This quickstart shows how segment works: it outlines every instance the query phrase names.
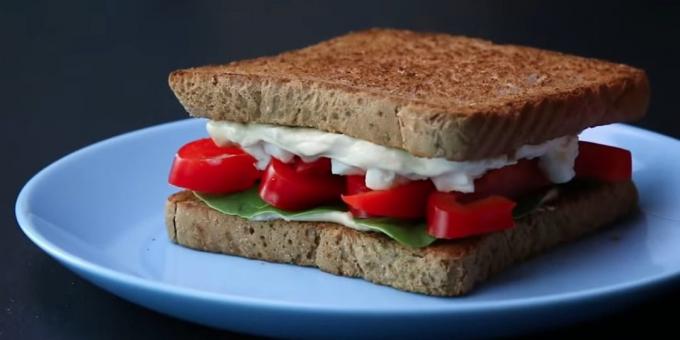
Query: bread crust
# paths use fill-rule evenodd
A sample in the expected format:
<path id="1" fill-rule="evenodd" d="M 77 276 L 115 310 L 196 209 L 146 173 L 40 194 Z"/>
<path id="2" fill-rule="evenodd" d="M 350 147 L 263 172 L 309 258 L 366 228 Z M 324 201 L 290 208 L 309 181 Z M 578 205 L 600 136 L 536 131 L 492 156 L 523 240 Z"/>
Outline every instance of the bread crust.
<path id="1" fill-rule="evenodd" d="M 464 294 L 489 277 L 514 263 L 535 255 L 558 244 L 575 239 L 609 224 L 635 209 L 637 202 L 637 192 L 633 183 L 628 181 L 618 183 L 575 185 L 562 192 L 558 199 L 520 219 L 515 227 L 506 231 L 456 241 L 438 241 L 428 247 L 417 249 L 406 247 L 378 233 L 362 232 L 331 223 L 307 222 L 288 222 L 281 220 L 257 222 L 223 214 L 206 206 L 190 192 L 179 192 L 169 197 L 166 206 L 166 222 L 169 238 L 180 245 L 200 250 L 236 255 L 249 258 L 314 267 L 333 274 L 362 278 L 372 282 L 408 291 L 439 296 L 452 296 Z"/>
<path id="2" fill-rule="evenodd" d="M 262 58 L 174 71 L 169 75 L 169 84 L 179 100 L 190 114 L 215 120 L 266 123 L 314 128 L 343 134 L 387 146 L 403 149 L 414 155 L 425 157 L 442 157 L 459 161 L 493 157 L 514 151 L 521 145 L 540 143 L 552 138 L 576 134 L 588 127 L 638 119 L 644 115 L 649 101 L 649 84 L 644 71 L 624 65 L 514 45 L 500 45 L 478 39 L 449 35 L 385 29 L 373 29 L 351 33 L 302 49 Z"/>

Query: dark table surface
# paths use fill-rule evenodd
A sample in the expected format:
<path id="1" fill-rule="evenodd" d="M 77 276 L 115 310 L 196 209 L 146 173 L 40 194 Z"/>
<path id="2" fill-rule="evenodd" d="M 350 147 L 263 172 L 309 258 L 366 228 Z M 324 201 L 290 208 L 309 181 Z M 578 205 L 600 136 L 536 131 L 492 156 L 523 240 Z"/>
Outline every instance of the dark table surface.
<path id="1" fill-rule="evenodd" d="M 495 3 L 463 1 L 454 4 L 395 1 L 366 3 L 346 1 L 332 5 L 307 2 L 127 1 L 18 1 L 0 2 L 0 104 L 0 139 L 5 155 L 2 168 L 0 256 L 0 339 L 140 338 L 189 338 L 228 337 L 234 334 L 199 326 L 157 314 L 110 295 L 69 272 L 37 248 L 20 232 L 12 209 L 21 186 L 37 171 L 71 151 L 120 133 L 186 117 L 166 85 L 167 73 L 176 68 L 264 55 L 299 47 L 354 29 L 383 26 L 461 33 L 502 42 L 523 44 L 627 63 L 646 69 L 651 79 L 653 95 L 648 117 L 637 125 L 679 138 L 680 132 L 677 104 L 677 82 L 680 77 L 680 6 L 670 2 L 628 5 L 606 2 L 519 2 Z M 680 301 L 680 288 L 670 287 L 643 302 L 601 318 L 536 335 L 579 336 L 598 333 L 614 337 L 630 335 L 634 332 L 675 332 L 677 313 L 672 312 Z"/>

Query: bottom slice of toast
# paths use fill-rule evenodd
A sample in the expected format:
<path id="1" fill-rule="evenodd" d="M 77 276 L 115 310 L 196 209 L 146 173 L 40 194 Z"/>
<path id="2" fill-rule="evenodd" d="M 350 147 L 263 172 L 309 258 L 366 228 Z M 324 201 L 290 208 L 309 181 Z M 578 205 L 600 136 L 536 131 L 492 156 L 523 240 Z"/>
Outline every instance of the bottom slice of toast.
<path id="1" fill-rule="evenodd" d="M 171 240 L 181 245 L 196 249 L 270 261 L 317 267 L 324 271 L 339 275 L 360 277 L 372 282 L 418 293 L 443 296 L 461 295 L 469 291 L 477 284 L 514 263 L 535 255 L 562 242 L 570 241 L 611 223 L 635 209 L 637 202 L 637 192 L 633 182 L 566 185 L 557 198 L 518 220 L 514 228 L 477 237 L 450 241 L 440 240 L 428 247 L 417 249 L 404 246 L 379 233 L 358 231 L 332 223 L 315 222 L 251 221 L 239 217 L 226 215 L 210 208 L 188 191 L 178 192 L 167 199 L 165 216 L 168 234 Z"/>

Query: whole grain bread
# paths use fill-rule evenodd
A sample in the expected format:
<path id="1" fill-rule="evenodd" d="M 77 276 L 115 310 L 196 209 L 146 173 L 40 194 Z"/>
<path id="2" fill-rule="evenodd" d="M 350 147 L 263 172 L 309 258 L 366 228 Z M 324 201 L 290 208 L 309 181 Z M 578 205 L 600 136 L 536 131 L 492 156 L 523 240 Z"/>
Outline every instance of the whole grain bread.
<path id="1" fill-rule="evenodd" d="M 170 196 L 166 205 L 166 225 L 170 239 L 179 244 L 196 249 L 270 261 L 317 267 L 324 271 L 339 275 L 360 277 L 372 282 L 418 293 L 445 296 L 461 295 L 470 291 L 474 286 L 513 263 L 526 259 L 560 243 L 572 240 L 613 222 L 635 208 L 638 194 L 633 183 L 628 181 L 619 183 L 580 185 L 572 184 L 554 201 L 520 219 L 515 227 L 506 231 L 455 241 L 439 241 L 428 247 L 417 249 L 404 246 L 378 233 L 361 232 L 331 223 L 271 221 L 257 222 L 223 214 L 208 207 L 187 190 Z"/>
<path id="2" fill-rule="evenodd" d="M 649 84 L 644 71 L 624 65 L 521 46 L 494 44 L 488 41 L 458 36 L 387 29 L 372 29 L 348 34 L 302 49 L 262 58 L 174 71 L 169 76 L 170 86 L 189 114 L 210 119 L 309 127 L 331 132 L 337 132 L 383 145 L 403 149 L 412 154 L 425 157 L 443 157 L 453 160 L 471 160 L 491 157 L 510 152 L 525 144 L 537 144 L 552 138 L 578 133 L 587 127 L 637 119 L 645 113 L 649 97 Z"/>

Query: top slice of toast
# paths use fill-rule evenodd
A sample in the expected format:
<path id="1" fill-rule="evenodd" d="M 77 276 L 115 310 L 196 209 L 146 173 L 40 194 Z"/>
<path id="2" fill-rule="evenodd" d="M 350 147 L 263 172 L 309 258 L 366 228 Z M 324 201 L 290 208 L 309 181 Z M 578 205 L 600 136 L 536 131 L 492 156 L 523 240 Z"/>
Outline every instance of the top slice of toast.
<path id="1" fill-rule="evenodd" d="M 372 29 L 351 33 L 305 48 L 268 57 L 174 71 L 169 78 L 170 87 L 190 114 L 215 120 L 266 123 L 314 128 L 344 134 L 383 145 L 403 149 L 412 154 L 424 157 L 443 157 L 453 160 L 471 160 L 492 157 L 508 153 L 525 144 L 537 144 L 560 136 L 576 134 L 588 127 L 638 119 L 644 115 L 649 101 L 649 84 L 644 71 L 624 65 L 521 46 L 495 44 L 483 40 L 451 35 L 388 29 Z"/>

